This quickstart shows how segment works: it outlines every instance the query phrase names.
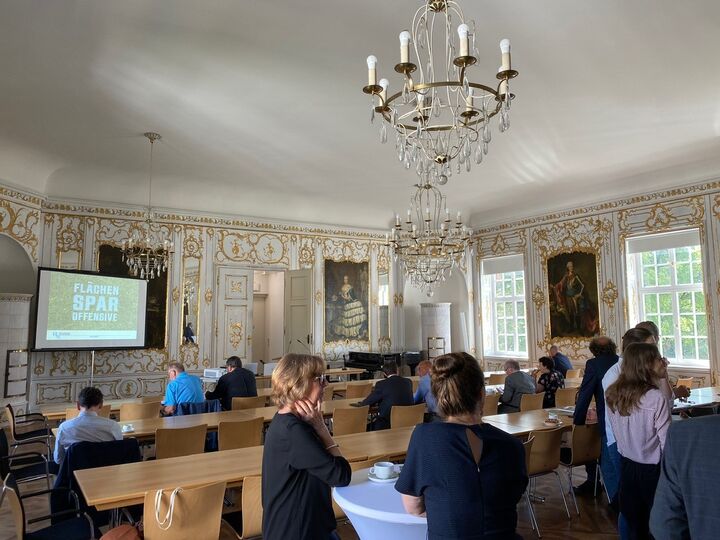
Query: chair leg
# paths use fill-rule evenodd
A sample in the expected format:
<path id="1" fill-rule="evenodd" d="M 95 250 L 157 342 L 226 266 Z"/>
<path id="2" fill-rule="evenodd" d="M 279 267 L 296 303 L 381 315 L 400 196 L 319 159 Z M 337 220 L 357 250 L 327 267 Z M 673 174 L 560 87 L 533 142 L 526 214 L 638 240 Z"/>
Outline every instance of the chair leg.
<path id="1" fill-rule="evenodd" d="M 534 509 L 530 499 L 529 489 L 527 489 L 525 493 L 526 503 L 527 504 L 530 517 L 531 525 L 532 529 L 537 533 L 538 538 L 542 538 L 534 511 Z"/>
<path id="2" fill-rule="evenodd" d="M 559 474 L 556 470 L 552 472 L 555 474 L 555 475 L 558 481 L 560 489 L 560 491 L 563 501 L 568 519 L 571 517 L 565 496 L 564 492 L 564 488 Z"/>
<path id="3" fill-rule="evenodd" d="M 611 501 L 609 494 L 607 490 L 607 486 L 603 477 L 602 472 L 602 471 L 599 465 L 598 466 L 596 472 L 596 477 L 598 473 L 600 478 L 601 479 L 608 503 L 609 505 Z M 596 484 L 597 482 L 597 477 L 596 479 Z"/>
<path id="4" fill-rule="evenodd" d="M 580 515 L 579 509 L 574 491 L 572 483 L 572 472 L 573 468 L 572 466 L 568 466 L 568 470 L 569 488 L 569 493 L 571 494 L 572 498 L 576 511 L 577 515 Z"/>

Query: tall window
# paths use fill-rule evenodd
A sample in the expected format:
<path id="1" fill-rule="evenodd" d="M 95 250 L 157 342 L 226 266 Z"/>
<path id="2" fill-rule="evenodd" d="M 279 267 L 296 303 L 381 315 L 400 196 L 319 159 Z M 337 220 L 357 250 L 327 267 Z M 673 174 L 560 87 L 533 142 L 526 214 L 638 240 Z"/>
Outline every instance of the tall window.
<path id="1" fill-rule="evenodd" d="M 708 332 L 701 250 L 698 230 L 691 230 L 637 238 L 628 241 L 630 294 L 638 320 L 651 320 L 659 326 L 661 337 L 660 347 L 662 352 L 671 362 L 679 365 L 705 367 L 709 365 Z"/>
<path id="2" fill-rule="evenodd" d="M 484 353 L 489 356 L 504 356 L 528 358 L 525 289 L 525 282 L 522 255 L 483 260 L 482 277 L 483 331 Z"/>

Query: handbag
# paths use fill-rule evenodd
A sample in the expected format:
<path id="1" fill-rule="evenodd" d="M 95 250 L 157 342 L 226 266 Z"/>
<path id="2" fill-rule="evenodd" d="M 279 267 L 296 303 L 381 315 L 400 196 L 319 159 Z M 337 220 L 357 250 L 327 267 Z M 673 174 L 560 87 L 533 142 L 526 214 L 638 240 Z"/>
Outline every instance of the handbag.
<path id="1" fill-rule="evenodd" d="M 99 540 L 143 540 L 143 535 L 140 529 L 136 526 L 128 524 L 122 524 L 110 530 L 103 535 Z"/>

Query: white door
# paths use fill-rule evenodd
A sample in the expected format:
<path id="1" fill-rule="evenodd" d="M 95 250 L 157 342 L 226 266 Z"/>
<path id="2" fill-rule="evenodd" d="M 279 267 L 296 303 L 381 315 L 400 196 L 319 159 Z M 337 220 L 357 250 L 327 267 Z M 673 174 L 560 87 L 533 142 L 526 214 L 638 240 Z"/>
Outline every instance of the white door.
<path id="1" fill-rule="evenodd" d="M 253 283 L 253 271 L 229 267 L 219 267 L 217 277 L 217 287 L 216 342 L 216 353 L 220 354 L 223 360 L 231 356 L 239 356 L 244 363 L 252 361 Z"/>
<path id="2" fill-rule="evenodd" d="M 285 352 L 312 354 L 313 348 L 312 323 L 312 269 L 303 270 L 287 271 L 285 277 Z"/>

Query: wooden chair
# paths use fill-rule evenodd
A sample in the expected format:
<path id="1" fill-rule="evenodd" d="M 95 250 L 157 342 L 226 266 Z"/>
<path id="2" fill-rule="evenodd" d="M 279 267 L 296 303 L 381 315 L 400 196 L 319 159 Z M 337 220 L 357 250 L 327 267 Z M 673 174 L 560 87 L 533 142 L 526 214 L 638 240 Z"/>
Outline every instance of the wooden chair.
<path id="1" fill-rule="evenodd" d="M 364 433 L 367 429 L 369 406 L 359 407 L 335 408 L 333 412 L 333 436 L 346 435 L 356 433 Z"/>
<path id="2" fill-rule="evenodd" d="M 241 499 L 242 521 L 243 530 L 241 539 L 245 540 L 250 538 L 261 537 L 262 533 L 262 524 L 263 512 L 261 496 L 262 486 L 261 476 L 248 476 L 243 479 L 242 494 Z"/>
<path id="3" fill-rule="evenodd" d="M 72 419 L 78 416 L 80 411 L 76 407 L 66 408 L 66 414 L 65 419 L 68 420 Z M 98 413 L 98 416 L 106 418 L 110 417 L 111 408 L 111 404 L 105 404 Z"/>
<path id="4" fill-rule="evenodd" d="M 10 453 L 14 454 L 19 445 L 32 443 L 43 443 L 47 450 L 46 456 L 51 456 L 51 449 L 50 440 L 52 433 L 48 425 L 47 420 L 41 413 L 30 413 L 22 415 L 17 415 L 10 404 L 5 404 L 6 418 L 10 426 L 10 431 L 14 441 L 11 445 Z M 32 428 L 27 431 L 24 428 Z"/>
<path id="5" fill-rule="evenodd" d="M 220 451 L 261 445 L 264 422 L 263 417 L 258 417 L 254 419 L 243 421 L 219 422 L 218 426 L 219 448 Z"/>
<path id="6" fill-rule="evenodd" d="M 692 377 L 685 377 L 683 378 L 678 378 L 677 381 L 676 385 L 677 387 L 682 386 L 684 386 L 688 388 L 688 389 L 692 389 L 693 387 L 694 378 Z"/>
<path id="7" fill-rule="evenodd" d="M 196 488 L 182 488 L 175 494 L 173 506 L 170 510 L 170 503 L 174 489 L 163 489 L 158 508 L 156 510 L 156 490 L 152 490 L 145 493 L 143 516 L 144 540 L 176 540 L 188 538 L 219 538 L 221 518 L 226 483 L 222 482 Z M 162 527 L 157 520 L 158 514 L 161 521 L 166 520 Z"/>
<path id="8" fill-rule="evenodd" d="M 64 488 L 35 491 L 28 494 L 20 495 L 14 476 L 10 473 L 4 479 L 0 499 L 2 503 L 6 497 L 13 517 L 15 537 L 20 540 L 28 538 L 26 529 L 27 525 L 48 520 L 63 515 L 64 520 L 33 532 L 33 537 L 44 538 L 94 538 L 94 525 L 92 519 L 86 514 L 79 510 L 79 502 L 76 494 L 68 489 Z M 44 500 L 35 504 L 47 506 L 47 494 L 60 491 L 67 492 L 74 502 L 74 508 L 53 514 L 37 517 L 26 521 L 26 517 L 23 500 L 42 495 Z M 74 517 L 67 517 L 70 513 Z"/>
<path id="9" fill-rule="evenodd" d="M 556 407 L 565 407 L 574 406 L 576 402 L 577 391 L 578 392 L 577 388 L 561 388 L 556 391 L 555 398 L 555 403 Z"/>
<path id="10" fill-rule="evenodd" d="M 325 402 L 330 401 L 333 399 L 334 395 L 334 388 L 331 386 L 326 386 L 323 391 L 323 401 Z"/>
<path id="11" fill-rule="evenodd" d="M 155 435 L 156 451 L 156 459 L 162 459 L 204 453 L 205 441 L 207 430 L 207 425 L 203 424 L 186 428 L 162 428 L 156 429 Z"/>
<path id="12" fill-rule="evenodd" d="M 544 392 L 543 393 L 529 394 L 522 394 L 520 404 L 520 411 L 522 412 L 535 410 L 539 410 L 543 408 L 543 404 Z"/>
<path id="13" fill-rule="evenodd" d="M 412 427 L 418 424 L 423 423 L 426 406 L 423 402 L 417 405 L 405 406 L 392 406 L 391 411 L 390 423 L 392 429 L 404 427 Z"/>
<path id="14" fill-rule="evenodd" d="M 494 394 L 486 394 L 485 397 L 483 407 L 483 416 L 489 416 L 497 414 L 498 412 L 499 398 L 500 400 L 501 395 L 499 392 Z"/>
<path id="15" fill-rule="evenodd" d="M 572 475 L 573 467 L 587 464 L 593 462 L 597 463 L 601 454 L 601 435 L 598 424 L 587 424 L 585 425 L 573 425 L 570 448 L 570 460 L 566 462 L 561 461 L 559 464 L 567 468 L 570 491 L 578 516 L 579 510 L 573 488 Z M 597 494 L 597 475 L 600 468 L 599 464 L 596 469 L 594 494 Z"/>
<path id="16" fill-rule="evenodd" d="M 164 399 L 164 395 L 158 395 L 154 396 L 144 396 L 140 398 L 140 402 L 143 403 L 160 403 Z"/>
<path id="17" fill-rule="evenodd" d="M 160 413 L 160 406 L 158 402 L 151 402 L 147 403 L 121 403 L 119 416 L 120 422 L 124 422 L 147 419 L 158 418 Z"/>
<path id="18" fill-rule="evenodd" d="M 232 397 L 232 410 L 245 410 L 250 409 L 261 408 L 266 406 L 266 396 L 259 396 L 255 397 Z"/>
<path id="19" fill-rule="evenodd" d="M 535 479 L 541 476 L 552 474 L 556 476 L 568 519 L 570 515 L 564 493 L 564 489 L 559 475 L 557 469 L 560 463 L 560 447 L 564 428 L 554 428 L 556 429 L 531 432 L 528 438 L 534 438 L 527 467 L 530 480 L 528 491 L 533 488 Z M 531 505 L 531 498 L 528 493 L 526 500 Z M 535 529 L 540 538 L 539 526 Z"/>
<path id="20" fill-rule="evenodd" d="M 582 370 L 580 369 L 571 369 L 567 370 L 565 378 L 567 379 L 578 378 L 582 377 Z"/>
<path id="21" fill-rule="evenodd" d="M 363 399 L 371 393 L 373 386 L 373 382 L 368 382 L 364 383 L 348 383 L 346 387 L 346 399 Z"/>
<path id="22" fill-rule="evenodd" d="M 501 385 L 505 383 L 506 376 L 507 375 L 503 373 L 501 374 L 496 373 L 492 373 L 491 375 L 490 373 L 488 384 L 491 385 Z"/>
<path id="23" fill-rule="evenodd" d="M 417 392 L 419 385 L 419 380 L 417 380 L 413 379 L 412 381 L 413 395 L 416 391 Z"/>

